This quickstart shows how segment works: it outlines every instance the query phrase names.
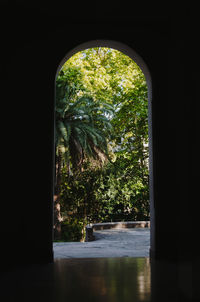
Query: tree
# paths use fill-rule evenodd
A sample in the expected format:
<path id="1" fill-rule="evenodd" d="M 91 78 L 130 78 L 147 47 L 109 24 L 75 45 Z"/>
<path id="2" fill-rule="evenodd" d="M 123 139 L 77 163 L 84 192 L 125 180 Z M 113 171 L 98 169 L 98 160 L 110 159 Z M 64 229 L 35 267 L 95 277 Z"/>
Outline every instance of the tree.
<path id="1" fill-rule="evenodd" d="M 77 87 L 71 87 L 66 81 L 66 76 L 61 86 L 61 78 L 57 82 L 57 86 L 58 92 L 56 102 L 56 125 L 55 129 L 56 133 L 56 175 L 55 198 L 55 227 L 54 225 L 55 233 L 55 238 L 58 238 L 61 231 L 61 226 L 60 224 L 62 220 L 60 212 L 60 197 L 61 171 L 62 165 L 65 163 L 67 167 L 69 176 L 79 170 L 83 170 L 83 165 L 88 159 L 92 158 L 99 162 L 104 162 L 108 157 L 107 139 L 111 129 L 111 125 L 108 116 L 113 115 L 113 110 L 111 104 L 99 104 L 99 102 L 94 102 L 92 98 L 87 96 L 76 98 Z"/>

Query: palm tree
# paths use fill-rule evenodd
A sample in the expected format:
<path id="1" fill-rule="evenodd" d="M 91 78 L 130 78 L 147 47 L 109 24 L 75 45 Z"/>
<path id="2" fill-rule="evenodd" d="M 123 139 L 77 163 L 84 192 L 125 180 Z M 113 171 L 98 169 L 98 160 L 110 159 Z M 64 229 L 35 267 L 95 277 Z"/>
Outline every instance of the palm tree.
<path id="1" fill-rule="evenodd" d="M 61 223 L 62 219 L 60 213 L 60 195 L 61 173 L 62 165 L 66 164 L 68 169 L 68 175 L 69 175 L 78 171 L 82 171 L 83 167 L 84 161 L 94 159 L 99 162 L 103 162 L 109 157 L 108 154 L 107 141 L 112 129 L 110 121 L 114 111 L 111 105 L 94 101 L 91 97 L 85 96 L 80 97 L 79 99 L 73 100 L 73 92 L 66 88 L 66 93 L 64 98 L 58 98 L 56 106 L 56 125 L 55 130 L 56 152 L 56 173 L 55 196 L 54 226 L 55 232 L 55 237 L 59 238 L 61 231 Z"/>

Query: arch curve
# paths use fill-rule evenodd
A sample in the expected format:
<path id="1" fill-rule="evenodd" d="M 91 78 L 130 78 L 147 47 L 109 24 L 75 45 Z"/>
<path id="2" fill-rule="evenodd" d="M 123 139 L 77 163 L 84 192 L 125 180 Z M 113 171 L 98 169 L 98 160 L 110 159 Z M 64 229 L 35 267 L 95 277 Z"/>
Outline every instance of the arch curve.
<path id="1" fill-rule="evenodd" d="M 134 49 L 123 43 L 113 40 L 92 40 L 83 43 L 70 50 L 61 61 L 57 69 L 56 74 L 56 79 L 60 70 L 66 61 L 78 52 L 89 48 L 100 47 L 106 47 L 115 49 L 122 52 L 123 53 L 131 58 L 141 69 L 145 77 L 147 83 L 148 89 L 149 99 L 152 92 L 151 75 L 149 69 L 147 65 L 143 59 L 138 53 L 134 51 Z"/>

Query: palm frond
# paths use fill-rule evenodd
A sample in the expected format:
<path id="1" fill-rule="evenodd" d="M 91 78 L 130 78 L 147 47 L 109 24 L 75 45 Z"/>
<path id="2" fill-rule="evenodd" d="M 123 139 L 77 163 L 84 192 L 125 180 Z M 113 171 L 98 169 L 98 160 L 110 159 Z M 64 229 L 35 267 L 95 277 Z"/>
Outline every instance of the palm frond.
<path id="1" fill-rule="evenodd" d="M 69 100 L 66 96 L 70 94 L 68 90 L 63 98 L 57 100 L 56 115 L 56 144 L 65 144 L 66 151 L 67 153 L 65 157 L 66 161 L 71 161 L 73 166 L 76 167 L 80 166 L 83 162 L 83 158 L 93 158 L 102 162 L 102 158 L 106 158 L 108 154 L 107 137 L 111 131 L 112 128 L 109 117 L 113 114 L 114 110 L 110 104 L 103 104 L 99 102 L 95 102 L 91 97 L 83 96 L 74 102 Z"/>
<path id="2" fill-rule="evenodd" d="M 68 143 L 69 138 L 68 135 L 66 128 L 63 122 L 64 121 L 59 120 L 57 121 L 58 127 L 58 128 L 62 136 L 66 143 Z"/>

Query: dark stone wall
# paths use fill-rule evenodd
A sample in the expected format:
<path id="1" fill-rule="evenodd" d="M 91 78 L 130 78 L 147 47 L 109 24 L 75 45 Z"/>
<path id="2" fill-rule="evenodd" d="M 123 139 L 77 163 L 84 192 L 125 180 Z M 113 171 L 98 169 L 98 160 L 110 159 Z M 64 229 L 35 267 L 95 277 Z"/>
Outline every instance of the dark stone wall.
<path id="1" fill-rule="evenodd" d="M 52 245 L 52 223 L 53 157 L 54 89 L 55 75 L 59 64 L 67 52 L 81 43 L 98 39 L 110 39 L 124 43 L 133 48 L 145 61 L 151 73 L 153 90 L 152 113 L 153 133 L 155 231 L 155 249 L 151 254 L 159 259 L 184 260 L 190 259 L 192 253 L 189 243 L 191 237 L 190 220 L 192 216 L 191 201 L 191 181 L 195 164 L 190 159 L 196 149 L 195 142 L 190 135 L 196 128 L 194 112 L 195 90 L 195 53 L 188 44 L 191 39 L 190 31 L 183 11 L 179 15 L 171 14 L 171 10 L 163 10 L 158 14 L 151 8 L 136 10 L 122 9 L 116 5 L 112 8 L 94 7 L 94 13 L 89 12 L 87 7 L 76 7 L 76 12 L 66 4 L 64 6 L 57 4 L 47 6 L 33 2 L 16 1 L 15 5 L 1 4 L 1 139 L 2 162 L 1 235 L 2 249 L 5 262 L 9 261 L 14 264 L 46 262 L 53 260 Z"/>

